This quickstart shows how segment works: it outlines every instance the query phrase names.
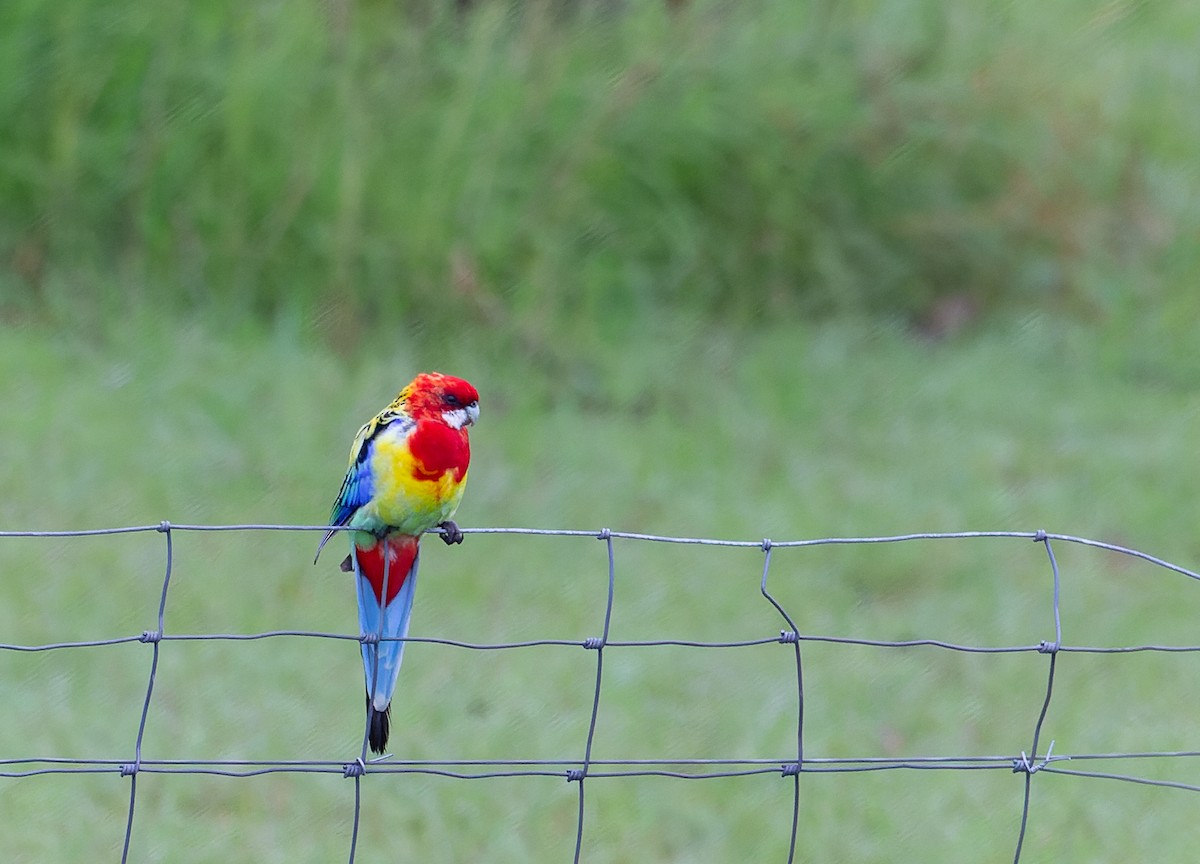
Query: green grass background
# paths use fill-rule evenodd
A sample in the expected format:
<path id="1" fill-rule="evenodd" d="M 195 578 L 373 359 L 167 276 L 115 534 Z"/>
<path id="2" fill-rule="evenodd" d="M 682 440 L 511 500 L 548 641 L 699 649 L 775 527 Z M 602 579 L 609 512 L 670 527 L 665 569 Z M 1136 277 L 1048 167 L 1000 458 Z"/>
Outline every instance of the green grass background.
<path id="1" fill-rule="evenodd" d="M 114 4 L 9 0 L 0 10 L 0 528 L 47 529 L 158 523 L 321 522 L 339 484 L 352 432 L 421 367 L 451 370 L 478 384 L 484 406 L 461 524 L 614 529 L 744 539 L 1040 527 L 1128 544 L 1190 567 L 1200 562 L 1193 507 L 1200 374 L 1195 347 L 1200 229 L 1193 8 L 1185 4 L 946 5 L 918 0 L 843 5 L 783 2 L 555 6 L 483 2 L 462 16 L 439 4 Z M 805 634 L 1000 645 L 1053 638 L 1045 552 L 1028 541 L 976 540 L 776 551 L 771 585 Z M 281 637 L 252 643 L 165 643 L 146 730 L 144 758 L 353 759 L 362 738 L 360 664 L 354 643 Z M 1044 690 L 1046 658 L 805 644 L 808 756 L 1015 754 L 1028 749 Z M 790 646 L 608 649 L 594 757 L 789 757 L 795 727 Z M 404 758 L 582 758 L 596 655 L 568 647 L 482 652 L 418 643 L 409 649 L 394 711 L 394 752 Z M 1016 836 L 1023 778 L 1001 771 L 804 775 L 798 857 L 811 861 L 1010 860 Z M 596 636 L 603 621 L 605 547 L 591 539 L 475 536 L 456 549 L 428 546 L 412 634 L 484 642 Z M 354 787 L 339 776 L 282 774 L 254 779 L 141 775 L 131 857 L 134 861 L 342 860 L 349 849 Z M 365 780 L 358 860 L 564 861 L 574 843 L 576 788 L 558 777 L 466 781 L 395 774 Z M 591 862 L 785 860 L 791 781 L 765 776 L 733 780 L 603 779 L 588 781 L 583 859 Z M 314 534 L 177 534 L 168 632 L 354 631 L 354 600 L 334 556 L 313 568 Z M 154 626 L 164 555 L 159 534 L 0 542 L 0 642 L 30 644 L 137 634 Z M 151 651 L 135 644 L 77 651 L 0 652 L 0 756 L 131 757 Z M 782 623 L 758 593 L 761 552 L 617 542 L 612 639 L 750 639 L 776 634 Z M 1042 740 L 1058 753 L 1196 749 L 1197 666 L 1190 654 L 1099 657 L 1064 654 Z M 1195 802 L 1188 792 L 1037 774 L 1024 861 L 1185 860 Z M 1194 643 L 1199 588 L 1187 578 L 1106 553 L 1058 544 L 1065 640 L 1074 644 Z M 9 861 L 114 860 L 120 855 L 129 780 L 108 773 L 0 780 L 0 847 Z M 1121 763 L 1113 770 L 1197 783 L 1195 759 Z M 965 327 L 940 325 L 944 308 L 966 308 Z"/>

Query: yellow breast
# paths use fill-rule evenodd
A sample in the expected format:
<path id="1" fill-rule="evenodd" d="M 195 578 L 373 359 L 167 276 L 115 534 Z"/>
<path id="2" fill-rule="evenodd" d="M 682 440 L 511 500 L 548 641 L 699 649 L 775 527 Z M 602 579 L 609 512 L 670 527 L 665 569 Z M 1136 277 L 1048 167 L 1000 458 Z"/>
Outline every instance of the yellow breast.
<path id="1" fill-rule="evenodd" d="M 371 458 L 371 472 L 373 483 L 372 516 L 384 525 L 408 534 L 419 534 L 450 518 L 457 509 L 465 489 L 466 475 L 456 482 L 453 471 L 446 471 L 433 478 L 423 476 L 403 436 L 387 430 L 375 438 Z"/>

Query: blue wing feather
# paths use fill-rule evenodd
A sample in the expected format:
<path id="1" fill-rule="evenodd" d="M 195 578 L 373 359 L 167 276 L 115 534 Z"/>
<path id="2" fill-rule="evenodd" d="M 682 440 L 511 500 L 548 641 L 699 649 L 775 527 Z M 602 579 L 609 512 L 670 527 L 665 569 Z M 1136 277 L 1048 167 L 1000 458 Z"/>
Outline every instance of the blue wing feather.
<path id="1" fill-rule="evenodd" d="M 370 457 L 375 436 L 384 429 L 399 423 L 399 431 L 403 434 L 410 433 L 417 423 L 408 415 L 386 410 L 361 427 L 352 445 L 349 465 L 340 490 L 331 511 L 329 525 L 346 526 L 357 510 L 370 501 L 374 493 L 374 485 L 370 467 Z M 318 559 L 321 550 L 335 532 L 329 531 L 323 537 L 319 544 L 314 562 Z"/>
<path id="2" fill-rule="evenodd" d="M 342 488 L 332 508 L 329 525 L 346 525 L 355 511 L 369 501 L 373 494 L 373 483 L 367 461 L 363 460 L 352 463 L 348 470 L 343 482 Z M 369 444 L 363 448 L 365 453 L 369 448 Z"/>

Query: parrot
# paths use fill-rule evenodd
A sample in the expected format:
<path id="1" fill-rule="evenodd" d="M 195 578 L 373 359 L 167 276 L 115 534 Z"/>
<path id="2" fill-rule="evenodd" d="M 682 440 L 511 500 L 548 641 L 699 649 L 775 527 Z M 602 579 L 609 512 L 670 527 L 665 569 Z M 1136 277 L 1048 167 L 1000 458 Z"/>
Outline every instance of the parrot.
<path id="1" fill-rule="evenodd" d="M 426 532 L 439 527 L 446 545 L 461 543 L 464 535 L 452 519 L 464 494 L 470 459 L 468 428 L 479 418 L 479 394 L 468 381 L 435 371 L 418 374 L 387 407 L 360 428 L 351 446 L 348 469 L 331 511 L 329 526 L 347 526 L 351 553 L 341 562 L 341 570 L 354 573 L 361 634 L 395 638 L 407 636 L 417 576 L 420 538 Z M 389 737 L 391 703 L 406 643 L 402 641 L 362 642 L 361 649 L 366 685 L 368 743 L 374 753 L 383 754 Z M 335 531 L 330 529 L 319 542 L 314 563 Z"/>

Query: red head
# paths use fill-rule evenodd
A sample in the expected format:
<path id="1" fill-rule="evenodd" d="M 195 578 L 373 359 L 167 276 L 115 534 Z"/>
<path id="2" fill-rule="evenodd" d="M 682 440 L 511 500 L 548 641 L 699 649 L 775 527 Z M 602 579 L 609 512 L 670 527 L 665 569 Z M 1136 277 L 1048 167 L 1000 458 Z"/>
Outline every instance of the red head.
<path id="1" fill-rule="evenodd" d="M 436 372 L 426 372 L 418 375 L 400 393 L 396 400 L 410 416 L 417 420 L 428 419 L 439 419 L 451 428 L 460 429 L 473 424 L 479 415 L 478 392 L 470 383 L 462 379 Z"/>

